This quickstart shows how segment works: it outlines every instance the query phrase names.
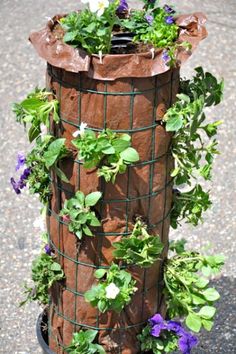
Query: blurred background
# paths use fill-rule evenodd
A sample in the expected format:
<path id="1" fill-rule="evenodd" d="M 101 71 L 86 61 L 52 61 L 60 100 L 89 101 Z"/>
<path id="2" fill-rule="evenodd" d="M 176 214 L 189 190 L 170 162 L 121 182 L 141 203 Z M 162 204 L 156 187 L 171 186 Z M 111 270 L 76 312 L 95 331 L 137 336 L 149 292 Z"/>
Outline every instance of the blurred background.
<path id="1" fill-rule="evenodd" d="M 0 236 L 0 344 L 0 353 L 9 354 L 40 354 L 35 333 L 35 324 L 40 308 L 35 304 L 26 305 L 23 309 L 17 306 L 22 299 L 22 284 L 30 279 L 31 263 L 40 250 L 40 229 L 35 222 L 39 216 L 40 206 L 37 198 L 30 196 L 26 191 L 18 197 L 11 189 L 9 179 L 14 174 L 17 152 L 28 152 L 29 146 L 23 127 L 16 123 L 11 110 L 11 103 L 21 101 L 35 86 L 44 87 L 45 63 L 36 54 L 28 41 L 29 32 L 44 26 L 48 17 L 80 8 L 80 1 L 31 0 L 1 0 L 0 5 L 1 34 L 0 81 L 0 203 Z M 187 238 L 190 247 L 214 253 L 223 253 L 227 257 L 226 264 L 220 277 L 212 282 L 223 296 L 218 303 L 218 312 L 212 333 L 200 333 L 200 344 L 194 353 L 199 354 L 236 354 L 236 283 L 235 274 L 236 242 L 235 238 L 236 224 L 235 212 L 236 208 L 236 179 L 234 175 L 236 168 L 236 144 L 235 111 L 236 91 L 235 87 L 236 75 L 235 64 L 236 50 L 235 39 L 236 21 L 236 1 L 200 0 L 173 0 L 167 3 L 175 5 L 178 11 L 188 13 L 201 11 L 207 15 L 209 36 L 201 44 L 193 56 L 182 69 L 182 76 L 190 77 L 193 72 L 193 68 L 201 65 L 219 78 L 225 77 L 225 98 L 223 104 L 209 111 L 209 119 L 223 119 L 224 123 L 219 130 L 219 148 L 222 154 L 216 159 L 212 189 L 213 208 L 205 215 L 205 223 L 194 229 L 184 225 L 176 232 L 171 231 L 171 238 Z M 132 7 L 142 1 L 129 1 Z"/>

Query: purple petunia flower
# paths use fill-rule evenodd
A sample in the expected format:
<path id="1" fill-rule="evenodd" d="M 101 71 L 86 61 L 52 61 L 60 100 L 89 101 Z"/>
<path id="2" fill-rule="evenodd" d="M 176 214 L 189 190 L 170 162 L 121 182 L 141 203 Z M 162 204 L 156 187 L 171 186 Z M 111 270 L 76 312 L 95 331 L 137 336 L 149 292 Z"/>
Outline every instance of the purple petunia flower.
<path id="1" fill-rule="evenodd" d="M 150 332 L 152 336 L 157 337 L 159 337 L 162 330 L 166 329 L 166 326 L 164 322 L 159 324 L 154 325 L 151 329 L 151 332 Z"/>
<path id="2" fill-rule="evenodd" d="M 179 338 L 178 344 L 180 349 L 183 354 L 190 354 L 193 347 L 197 345 L 198 341 L 197 337 L 188 332 L 183 328 L 181 323 L 173 320 L 165 321 L 160 314 L 157 314 L 148 320 L 151 327 L 150 334 L 155 337 L 160 337 L 161 333 L 162 330 L 166 330 L 174 332 Z"/>
<path id="3" fill-rule="evenodd" d="M 117 9 L 117 12 L 120 12 L 127 11 L 129 7 L 127 1 L 125 0 L 120 0 L 120 4 Z"/>
<path id="4" fill-rule="evenodd" d="M 183 354 L 190 354 L 193 347 L 197 345 L 198 341 L 197 337 L 186 332 L 186 334 L 180 337 L 179 341 L 178 342 L 179 348 Z"/>
<path id="5" fill-rule="evenodd" d="M 164 50 L 162 54 L 162 58 L 165 62 L 166 63 L 171 59 L 169 55 L 167 50 Z"/>
<path id="6" fill-rule="evenodd" d="M 167 16 L 165 19 L 166 24 L 170 25 L 174 23 L 175 21 L 173 16 Z"/>
<path id="7" fill-rule="evenodd" d="M 161 330 L 167 329 L 164 321 L 161 315 L 159 314 L 155 314 L 150 320 L 149 318 L 149 323 L 150 323 L 152 327 L 151 331 L 151 335 L 156 336 L 154 337 L 159 337 L 160 335 Z"/>
<path id="8" fill-rule="evenodd" d="M 160 314 L 155 314 L 154 316 L 149 319 L 149 323 L 153 326 L 157 324 L 164 323 L 164 320 Z"/>
<path id="9" fill-rule="evenodd" d="M 44 248 L 46 254 L 50 256 L 51 256 L 51 253 L 52 251 L 49 245 L 50 244 L 46 244 Z"/>
<path id="10" fill-rule="evenodd" d="M 25 157 L 22 153 L 18 153 L 17 160 L 17 164 L 15 170 L 17 171 L 24 165 L 26 160 Z"/>
<path id="11" fill-rule="evenodd" d="M 183 333 L 185 333 L 180 322 L 170 320 L 170 321 L 167 322 L 167 330 L 172 331 L 179 335 Z"/>
<path id="12" fill-rule="evenodd" d="M 26 188 L 26 181 L 29 176 L 31 172 L 31 170 L 30 168 L 26 168 L 21 175 L 19 181 L 16 182 L 14 178 L 12 177 L 10 180 L 10 182 L 13 188 L 16 193 L 17 194 L 21 194 L 21 188 L 22 190 L 25 186 Z"/>
<path id="13" fill-rule="evenodd" d="M 21 194 L 19 182 L 16 182 L 14 178 L 12 177 L 10 180 L 10 182 L 13 188 L 16 193 L 17 194 Z"/>
<path id="14" fill-rule="evenodd" d="M 170 14 L 174 14 L 176 11 L 166 4 L 166 6 L 165 4 L 163 8 L 166 13 Z"/>
<path id="15" fill-rule="evenodd" d="M 152 15 L 147 14 L 146 13 L 145 18 L 149 24 L 150 25 L 152 25 L 154 18 Z"/>
<path id="16" fill-rule="evenodd" d="M 31 173 L 31 168 L 27 168 L 25 169 L 24 169 L 23 173 L 20 178 L 22 180 L 26 180 L 29 176 Z"/>

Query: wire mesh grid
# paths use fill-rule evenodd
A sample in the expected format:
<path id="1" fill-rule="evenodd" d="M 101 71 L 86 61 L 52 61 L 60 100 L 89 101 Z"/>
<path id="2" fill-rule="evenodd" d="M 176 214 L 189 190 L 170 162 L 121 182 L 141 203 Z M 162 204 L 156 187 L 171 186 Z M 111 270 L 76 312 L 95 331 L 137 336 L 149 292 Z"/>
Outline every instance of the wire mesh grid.
<path id="1" fill-rule="evenodd" d="M 77 125 L 61 115 L 61 121 L 78 128 L 82 122 L 81 111 L 81 94 L 88 93 L 98 95 L 103 95 L 104 102 L 103 119 L 103 127 L 88 127 L 93 131 L 98 132 L 107 128 L 107 97 L 117 95 L 130 97 L 129 116 L 129 129 L 123 130 L 112 130 L 118 133 L 127 133 L 131 135 L 138 131 L 143 131 L 147 130 L 151 131 L 151 155 L 149 160 L 145 161 L 141 161 L 133 165 L 127 165 L 127 182 L 126 197 L 122 199 L 101 199 L 99 203 L 99 212 L 102 220 L 103 217 L 104 204 L 121 203 L 125 203 L 125 228 L 124 232 L 96 232 L 94 237 L 98 237 L 97 248 L 98 260 L 97 264 L 84 262 L 79 259 L 79 252 L 76 253 L 76 258 L 73 258 L 64 252 L 61 246 L 61 225 L 68 225 L 62 218 L 49 207 L 48 214 L 57 221 L 57 230 L 58 234 L 57 247 L 49 232 L 49 241 L 58 256 L 59 263 L 64 258 L 75 264 L 75 288 L 72 289 L 66 286 L 63 288 L 74 295 L 74 318 L 66 316 L 60 304 L 60 298 L 58 306 L 52 305 L 54 313 L 65 321 L 72 324 L 75 332 L 81 329 L 95 329 L 99 331 L 111 331 L 119 329 L 120 339 L 117 354 L 122 353 L 123 344 L 121 332 L 131 328 L 141 327 L 147 322 L 146 318 L 142 321 L 134 324 L 122 327 L 104 327 L 100 325 L 100 314 L 97 309 L 96 322 L 95 326 L 85 323 L 80 323 L 77 319 L 77 297 L 83 297 L 85 293 L 78 291 L 79 266 L 94 268 L 94 270 L 102 268 L 109 269 L 109 266 L 102 265 L 102 248 L 105 237 L 114 236 L 128 237 L 132 232 L 129 228 L 130 216 L 130 203 L 137 200 L 144 199 L 148 201 L 148 209 L 146 217 L 148 232 L 160 225 L 161 231 L 160 238 L 163 239 L 165 220 L 168 219 L 171 210 L 166 210 L 167 189 L 172 187 L 172 181 L 168 175 L 169 169 L 169 160 L 171 155 L 169 146 L 166 152 L 160 156 L 155 157 L 155 134 L 157 127 L 161 124 L 156 119 L 156 109 L 158 92 L 164 85 L 158 85 L 158 76 L 155 77 L 155 84 L 153 89 L 141 91 L 135 91 L 133 80 L 131 80 L 130 87 L 130 91 L 124 92 L 107 92 L 107 82 L 104 82 L 104 91 L 99 91 L 83 88 L 82 76 L 79 74 L 79 84 L 75 86 L 78 93 L 78 120 Z M 133 126 L 134 110 L 134 100 L 136 95 L 142 95 L 149 91 L 154 91 L 154 99 L 152 119 L 152 124 L 139 128 Z M 130 195 L 130 177 L 131 169 L 137 166 L 149 166 L 149 193 L 135 197 Z M 151 210 L 152 198 L 164 192 L 164 204 L 162 218 L 155 223 L 151 225 L 149 215 Z M 153 181 L 155 164 L 163 158 L 165 161 L 165 182 L 160 190 L 153 192 Z M 57 206 L 57 210 L 60 211 L 62 206 L 61 192 L 65 192 L 73 197 L 73 193 L 63 187 L 61 181 L 54 175 L 52 181 L 55 189 Z M 59 88 L 57 94 L 58 101 L 61 103 L 61 91 L 63 87 L 69 87 L 68 83 L 64 81 L 54 73 L 51 66 L 49 64 L 48 69 L 49 78 L 58 83 Z M 140 292 L 142 299 L 141 318 L 144 319 L 144 305 L 146 293 L 151 290 L 146 284 L 146 269 L 143 273 L 142 289 Z M 83 162 L 75 159 L 74 162 L 77 166 L 78 174 L 77 172 L 76 190 L 80 190 L 81 186 L 80 180 L 81 168 L 83 168 Z M 170 79 L 165 85 L 169 85 L 170 95 L 170 106 L 172 102 L 172 87 L 173 83 L 177 78 L 172 73 Z M 54 337 L 59 347 L 65 349 L 64 343 L 57 339 L 52 332 L 49 324 L 49 336 Z M 155 285 L 159 290 L 162 284 L 161 273 L 162 268 L 159 264 L 159 276 Z M 103 178 L 100 178 L 100 186 L 99 190 L 105 195 L 106 187 L 106 183 Z M 120 268 L 125 269 L 133 266 L 124 264 L 120 261 Z M 157 291 L 157 308 L 160 304 L 160 291 Z"/>

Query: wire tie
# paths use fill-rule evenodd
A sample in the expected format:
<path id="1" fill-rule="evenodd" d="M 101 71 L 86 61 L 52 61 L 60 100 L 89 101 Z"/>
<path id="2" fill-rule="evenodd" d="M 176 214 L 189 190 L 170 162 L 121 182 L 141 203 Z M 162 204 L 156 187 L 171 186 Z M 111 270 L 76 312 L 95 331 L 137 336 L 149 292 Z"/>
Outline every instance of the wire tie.
<path id="1" fill-rule="evenodd" d="M 103 64 L 102 55 L 102 51 L 99 51 L 98 55 L 99 53 L 99 60 L 100 64 Z"/>
<path id="2" fill-rule="evenodd" d="M 53 24 L 54 24 L 54 20 L 50 17 L 46 17 L 48 16 L 44 17 Z"/>
<path id="3" fill-rule="evenodd" d="M 151 55 L 152 60 L 154 60 L 155 56 L 155 50 L 156 49 L 152 48 L 150 49 Z"/>

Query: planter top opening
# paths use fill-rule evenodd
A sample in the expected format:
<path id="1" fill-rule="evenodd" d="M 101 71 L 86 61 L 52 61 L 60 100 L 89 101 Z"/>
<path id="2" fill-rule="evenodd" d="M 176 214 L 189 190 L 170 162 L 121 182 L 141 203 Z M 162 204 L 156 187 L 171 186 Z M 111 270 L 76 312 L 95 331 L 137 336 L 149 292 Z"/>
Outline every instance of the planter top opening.
<path id="1" fill-rule="evenodd" d="M 153 12 L 145 12 L 146 10 L 131 11 L 130 21 L 126 14 L 124 19 L 119 19 L 120 25 L 114 22 L 111 26 L 108 42 L 110 46 L 105 46 L 106 40 L 101 39 L 101 43 L 100 47 L 95 40 L 94 47 L 87 43 L 92 43 L 92 36 L 90 41 L 86 40 L 86 34 L 80 35 L 81 31 L 73 31 L 74 28 L 84 28 L 86 33 L 90 31 L 94 31 L 94 26 L 97 25 L 96 32 L 103 37 L 103 30 L 107 32 L 107 23 L 101 23 L 98 27 L 96 21 L 102 21 L 102 16 L 93 18 L 86 28 L 81 27 L 81 18 L 85 17 L 85 23 L 87 15 L 96 16 L 87 10 L 79 12 L 75 12 L 68 15 L 57 15 L 52 18 L 42 30 L 31 33 L 29 38 L 39 55 L 50 64 L 57 67 L 73 73 L 86 72 L 90 78 L 101 80 L 114 80 L 120 78 L 133 77 L 137 78 L 150 77 L 163 73 L 169 70 L 171 66 L 180 67 L 192 54 L 201 40 L 207 36 L 207 32 L 205 27 L 206 17 L 201 13 L 188 14 L 177 17 L 169 16 L 164 17 L 163 22 L 170 20 L 172 21 L 169 26 L 171 35 L 163 39 L 156 38 L 155 28 L 147 23 L 147 29 L 143 38 L 142 30 L 140 35 L 139 20 L 135 19 L 135 16 L 143 16 L 149 21 L 148 16 L 155 19 Z M 151 30 L 154 30 L 154 40 L 146 39 L 146 32 L 151 39 Z M 138 23 L 132 28 L 132 21 L 136 21 Z M 168 25 L 165 23 L 166 28 L 168 33 Z"/>

